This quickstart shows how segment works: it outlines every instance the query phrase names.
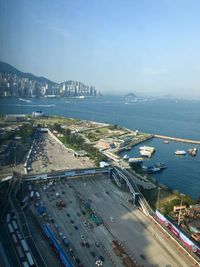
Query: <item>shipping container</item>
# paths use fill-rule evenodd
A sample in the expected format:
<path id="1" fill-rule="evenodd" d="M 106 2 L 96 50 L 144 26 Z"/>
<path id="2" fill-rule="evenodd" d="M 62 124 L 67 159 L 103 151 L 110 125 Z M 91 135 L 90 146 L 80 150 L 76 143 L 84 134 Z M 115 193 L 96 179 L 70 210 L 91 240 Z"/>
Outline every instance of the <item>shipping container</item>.
<path id="1" fill-rule="evenodd" d="M 34 262 L 32 257 L 29 251 L 28 253 L 27 251 L 26 255 L 30 266 L 34 266 Z"/>
<path id="2" fill-rule="evenodd" d="M 23 239 L 21 240 L 21 244 L 22 246 L 24 251 L 27 252 L 29 250 L 28 247 L 27 242 Z"/>

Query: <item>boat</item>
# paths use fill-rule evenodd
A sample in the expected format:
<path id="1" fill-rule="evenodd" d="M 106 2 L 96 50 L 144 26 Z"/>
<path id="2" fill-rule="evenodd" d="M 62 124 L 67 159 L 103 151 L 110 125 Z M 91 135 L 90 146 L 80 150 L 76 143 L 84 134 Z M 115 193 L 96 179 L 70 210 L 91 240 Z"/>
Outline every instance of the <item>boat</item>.
<path id="1" fill-rule="evenodd" d="M 153 166 L 157 168 L 160 168 L 160 170 L 166 169 L 167 167 L 167 165 L 163 163 L 157 163 Z"/>
<path id="2" fill-rule="evenodd" d="M 21 98 L 17 98 L 21 101 L 25 101 L 23 102 L 31 103 L 33 101 Z"/>
<path id="3" fill-rule="evenodd" d="M 192 156 L 196 156 L 197 152 L 197 148 L 191 148 L 188 150 L 188 154 Z"/>
<path id="4" fill-rule="evenodd" d="M 178 150 L 174 152 L 176 156 L 177 155 L 186 155 L 186 151 L 182 150 Z"/>
<path id="5" fill-rule="evenodd" d="M 149 174 L 160 172 L 162 170 L 160 168 L 153 166 L 147 166 L 143 165 L 142 168 L 143 171 Z"/>
<path id="6" fill-rule="evenodd" d="M 139 152 L 142 157 L 149 157 L 149 159 L 152 155 L 153 154 L 149 151 L 145 150 L 140 150 L 140 152 Z"/>
<path id="7" fill-rule="evenodd" d="M 152 152 L 152 153 L 155 152 L 155 148 L 154 147 L 146 146 L 143 146 L 139 147 L 139 150 L 146 150 Z"/>
<path id="8" fill-rule="evenodd" d="M 154 147 L 142 146 L 139 148 L 139 152 L 142 157 L 149 157 L 150 158 L 155 151 L 155 148 Z"/>
<path id="9" fill-rule="evenodd" d="M 171 143 L 167 140 L 166 140 L 162 143 L 167 144 Z"/>
<path id="10" fill-rule="evenodd" d="M 81 95 L 79 96 L 74 97 L 80 99 L 85 99 L 85 96 Z"/>

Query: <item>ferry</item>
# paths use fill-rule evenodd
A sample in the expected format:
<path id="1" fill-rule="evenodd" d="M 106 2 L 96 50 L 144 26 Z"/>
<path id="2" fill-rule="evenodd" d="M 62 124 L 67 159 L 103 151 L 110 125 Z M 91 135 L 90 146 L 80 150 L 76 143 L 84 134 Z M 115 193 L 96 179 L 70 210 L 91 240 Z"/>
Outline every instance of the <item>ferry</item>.
<path id="1" fill-rule="evenodd" d="M 176 156 L 177 155 L 186 155 L 186 151 L 182 150 L 178 150 L 174 152 Z"/>

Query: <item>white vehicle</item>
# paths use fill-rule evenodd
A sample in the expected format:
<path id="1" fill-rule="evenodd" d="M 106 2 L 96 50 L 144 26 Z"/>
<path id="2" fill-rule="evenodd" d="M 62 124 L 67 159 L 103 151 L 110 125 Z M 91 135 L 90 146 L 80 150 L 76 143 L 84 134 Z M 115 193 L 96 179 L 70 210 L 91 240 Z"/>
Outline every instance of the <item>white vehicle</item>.
<path id="1" fill-rule="evenodd" d="M 114 218 L 112 217 L 110 217 L 111 222 L 114 222 Z"/>
<path id="2" fill-rule="evenodd" d="M 33 198 L 34 194 L 34 191 L 31 191 L 30 196 L 30 198 Z"/>

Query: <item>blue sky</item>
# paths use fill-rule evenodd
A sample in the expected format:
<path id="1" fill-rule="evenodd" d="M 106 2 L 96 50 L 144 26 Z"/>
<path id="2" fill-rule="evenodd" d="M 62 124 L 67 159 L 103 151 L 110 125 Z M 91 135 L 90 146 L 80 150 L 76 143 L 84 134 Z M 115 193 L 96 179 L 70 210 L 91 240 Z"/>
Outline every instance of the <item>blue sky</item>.
<path id="1" fill-rule="evenodd" d="M 200 96 L 200 0 L 129 0 L 60 0 L 56 1 L 44 0 L 0 0 L 0 60 L 7 62 L 21 70 L 44 76 L 52 80 L 59 82 L 71 79 L 95 86 L 103 92 L 113 92 L 117 93 L 138 92 L 145 94 L 163 95 L 170 94 L 185 97 L 189 96 L 193 98 Z"/>

